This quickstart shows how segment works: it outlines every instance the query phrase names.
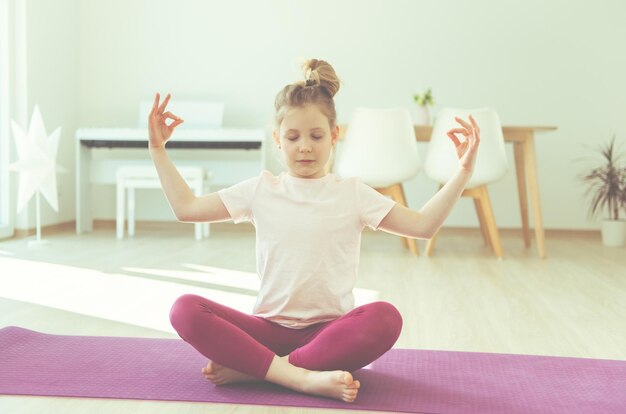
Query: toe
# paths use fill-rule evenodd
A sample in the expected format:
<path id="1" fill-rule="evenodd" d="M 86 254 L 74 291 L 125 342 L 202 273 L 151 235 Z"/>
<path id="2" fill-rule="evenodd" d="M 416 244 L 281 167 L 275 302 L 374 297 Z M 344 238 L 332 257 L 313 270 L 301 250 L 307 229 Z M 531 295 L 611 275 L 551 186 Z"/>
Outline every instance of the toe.
<path id="1" fill-rule="evenodd" d="M 343 401 L 351 403 L 356 399 L 356 396 L 346 396 L 344 395 L 342 399 Z"/>
<path id="2" fill-rule="evenodd" d="M 358 392 L 358 390 L 357 389 L 349 388 L 347 389 L 345 389 L 342 394 L 344 398 L 355 398 Z"/>
<path id="3" fill-rule="evenodd" d="M 210 371 L 216 373 L 222 370 L 224 367 L 220 365 L 213 362 L 210 365 Z"/>

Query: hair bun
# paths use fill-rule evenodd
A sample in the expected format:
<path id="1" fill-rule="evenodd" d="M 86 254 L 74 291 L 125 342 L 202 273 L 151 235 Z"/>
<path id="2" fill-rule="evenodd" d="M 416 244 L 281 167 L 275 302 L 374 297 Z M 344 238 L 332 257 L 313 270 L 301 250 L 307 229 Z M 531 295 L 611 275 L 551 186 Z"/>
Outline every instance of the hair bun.
<path id="1" fill-rule="evenodd" d="M 332 66 L 323 60 L 312 59 L 305 61 L 302 65 L 305 80 L 288 84 L 277 94 L 274 103 L 276 114 L 275 118 L 277 127 L 279 127 L 284 119 L 286 112 L 291 108 L 301 107 L 311 104 L 317 105 L 320 111 L 327 117 L 329 125 L 331 129 L 335 127 L 337 117 L 333 98 L 339 88 L 339 80 Z"/>
<path id="2" fill-rule="evenodd" d="M 340 82 L 332 66 L 327 62 L 323 60 L 313 59 L 309 59 L 303 63 L 302 67 L 305 79 L 304 86 L 308 87 L 320 85 L 328 94 L 332 98 L 339 91 Z"/>

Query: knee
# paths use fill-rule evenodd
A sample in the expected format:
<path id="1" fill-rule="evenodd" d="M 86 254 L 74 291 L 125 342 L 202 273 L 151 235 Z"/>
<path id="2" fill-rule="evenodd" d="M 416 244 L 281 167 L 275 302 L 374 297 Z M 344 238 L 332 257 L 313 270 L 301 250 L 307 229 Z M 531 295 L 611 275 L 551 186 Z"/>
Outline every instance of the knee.
<path id="1" fill-rule="evenodd" d="M 392 346 L 400 335 L 402 329 L 403 321 L 402 316 L 395 306 L 390 303 L 382 301 L 371 303 L 372 312 L 375 316 L 375 322 L 370 325 L 371 331 L 372 329 L 371 335 L 379 340 L 389 340 Z"/>
<path id="2" fill-rule="evenodd" d="M 185 294 L 176 299 L 170 310 L 169 317 L 171 325 L 178 333 L 183 338 L 185 338 L 192 328 L 194 316 L 199 310 L 199 306 L 201 297 L 191 294 Z"/>

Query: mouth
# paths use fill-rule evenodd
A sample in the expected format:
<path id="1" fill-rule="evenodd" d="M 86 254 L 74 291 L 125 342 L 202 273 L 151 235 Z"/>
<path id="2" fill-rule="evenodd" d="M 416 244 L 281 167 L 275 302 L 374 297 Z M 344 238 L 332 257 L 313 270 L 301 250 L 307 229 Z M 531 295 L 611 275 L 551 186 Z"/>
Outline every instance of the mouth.
<path id="1" fill-rule="evenodd" d="M 297 160 L 298 163 L 311 163 L 315 162 L 315 160 Z"/>

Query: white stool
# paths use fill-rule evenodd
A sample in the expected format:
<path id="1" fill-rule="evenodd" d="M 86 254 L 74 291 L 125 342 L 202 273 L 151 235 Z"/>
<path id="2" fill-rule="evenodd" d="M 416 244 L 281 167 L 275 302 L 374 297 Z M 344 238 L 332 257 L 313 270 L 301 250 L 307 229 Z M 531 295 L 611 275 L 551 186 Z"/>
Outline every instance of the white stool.
<path id="1" fill-rule="evenodd" d="M 155 167 L 150 165 L 144 166 L 123 166 L 118 168 L 116 175 L 117 189 L 116 230 L 117 238 L 121 240 L 124 236 L 124 215 L 125 195 L 127 189 L 128 191 L 128 232 L 130 237 L 134 236 L 135 230 L 135 189 L 140 188 L 162 188 Z M 197 197 L 202 195 L 203 191 L 207 191 L 208 185 L 206 184 L 211 174 L 206 172 L 203 167 L 184 166 L 176 168 Z M 204 237 L 209 237 L 210 232 L 209 223 L 194 223 L 196 240 L 200 240 Z"/>

